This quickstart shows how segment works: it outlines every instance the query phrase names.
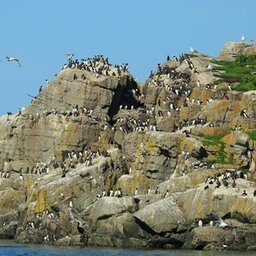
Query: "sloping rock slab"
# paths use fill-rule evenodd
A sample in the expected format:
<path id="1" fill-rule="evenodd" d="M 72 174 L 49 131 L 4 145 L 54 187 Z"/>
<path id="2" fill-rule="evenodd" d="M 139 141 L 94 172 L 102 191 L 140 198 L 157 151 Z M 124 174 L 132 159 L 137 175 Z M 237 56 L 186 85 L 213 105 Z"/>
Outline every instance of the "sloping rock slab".
<path id="1" fill-rule="evenodd" d="M 169 198 L 163 199 L 159 201 L 149 205 L 144 208 L 133 214 L 133 216 L 143 222 L 147 225 L 153 230 L 158 233 L 167 232 L 176 229 L 178 225 L 178 223 L 185 221 L 184 220 L 183 214 L 175 202 L 170 196 Z"/>
<path id="2" fill-rule="evenodd" d="M 107 218 L 112 216 L 118 214 L 128 211 L 129 212 L 134 212 L 136 207 L 135 203 L 133 199 L 128 197 L 119 198 L 113 197 L 104 197 L 95 203 L 95 204 L 92 208 L 89 217 L 94 221 L 98 221 L 96 220 Z"/>

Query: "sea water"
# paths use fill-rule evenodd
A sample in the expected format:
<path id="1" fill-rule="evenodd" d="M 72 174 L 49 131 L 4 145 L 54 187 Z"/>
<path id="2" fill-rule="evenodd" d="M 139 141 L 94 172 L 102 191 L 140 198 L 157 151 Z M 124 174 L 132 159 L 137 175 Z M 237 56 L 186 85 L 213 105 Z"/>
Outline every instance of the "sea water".
<path id="1" fill-rule="evenodd" d="M 57 247 L 45 245 L 29 245 L 17 244 L 10 242 L 4 241 L 0 241 L 0 256 L 63 256 L 144 256 L 142 255 L 149 256 L 255 256 L 255 252 L 229 251 L 202 251 L 180 250 L 141 250 L 125 249 L 121 249 L 86 247 L 81 248 L 77 247 Z"/>

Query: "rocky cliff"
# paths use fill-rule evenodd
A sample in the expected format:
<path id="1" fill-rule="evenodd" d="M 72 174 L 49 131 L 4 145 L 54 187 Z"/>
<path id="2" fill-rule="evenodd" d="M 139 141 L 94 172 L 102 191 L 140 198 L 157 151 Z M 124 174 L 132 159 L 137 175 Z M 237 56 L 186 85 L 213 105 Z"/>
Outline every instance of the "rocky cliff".
<path id="1" fill-rule="evenodd" d="M 0 164 L 1 168 L 0 189 L 0 238 L 8 238 L 24 243 L 49 243 L 57 245 L 92 245 L 122 247 L 170 248 L 216 249 L 254 249 L 256 240 L 256 181 L 255 154 L 256 126 L 255 120 L 256 84 L 255 73 L 256 69 L 255 46 L 242 43 L 228 43 L 217 59 L 197 52 L 169 58 L 152 73 L 144 84 L 137 84 L 128 70 L 128 64 L 112 65 L 102 56 L 96 56 L 92 59 L 70 60 L 53 80 L 34 97 L 30 105 L 16 113 L 0 117 Z"/>

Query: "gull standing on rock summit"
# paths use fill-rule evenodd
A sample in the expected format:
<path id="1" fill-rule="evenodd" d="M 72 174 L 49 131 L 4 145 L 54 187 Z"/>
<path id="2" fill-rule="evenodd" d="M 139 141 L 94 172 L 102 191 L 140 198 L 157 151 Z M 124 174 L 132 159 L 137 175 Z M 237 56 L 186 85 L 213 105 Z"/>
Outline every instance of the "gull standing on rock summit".
<path id="1" fill-rule="evenodd" d="M 71 54 L 69 53 L 64 55 L 67 57 L 68 61 L 70 61 L 74 55 L 75 54 Z"/>
<path id="2" fill-rule="evenodd" d="M 11 62 L 12 61 L 16 61 L 18 64 L 20 68 L 21 66 L 21 64 L 18 58 L 13 57 L 9 56 L 7 56 L 5 57 L 7 61 Z"/>
<path id="3" fill-rule="evenodd" d="M 198 53 L 198 51 L 191 47 L 190 48 L 190 52 L 193 53 Z"/>

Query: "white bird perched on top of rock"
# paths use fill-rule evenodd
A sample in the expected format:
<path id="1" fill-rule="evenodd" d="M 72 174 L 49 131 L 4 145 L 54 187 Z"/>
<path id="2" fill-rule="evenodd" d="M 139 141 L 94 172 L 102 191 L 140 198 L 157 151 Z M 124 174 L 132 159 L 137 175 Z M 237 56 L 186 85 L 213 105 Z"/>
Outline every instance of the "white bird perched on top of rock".
<path id="1" fill-rule="evenodd" d="M 241 39 L 241 41 L 245 41 L 245 37 L 244 34 L 242 34 Z"/>
<path id="2" fill-rule="evenodd" d="M 5 57 L 7 61 L 11 62 L 12 61 L 16 61 L 21 68 L 21 64 L 18 58 L 13 57 L 9 56 L 7 56 Z"/>
<path id="3" fill-rule="evenodd" d="M 210 63 L 207 65 L 207 69 L 212 69 L 213 67 L 212 63 Z"/>
<path id="4" fill-rule="evenodd" d="M 69 53 L 64 55 L 66 56 L 68 60 L 71 60 L 74 55 L 75 54 Z"/>
<path id="5" fill-rule="evenodd" d="M 190 48 L 190 52 L 193 53 L 197 53 L 199 52 L 191 47 Z"/>

